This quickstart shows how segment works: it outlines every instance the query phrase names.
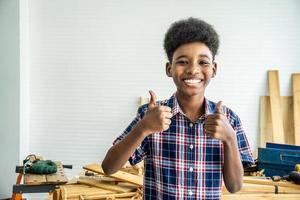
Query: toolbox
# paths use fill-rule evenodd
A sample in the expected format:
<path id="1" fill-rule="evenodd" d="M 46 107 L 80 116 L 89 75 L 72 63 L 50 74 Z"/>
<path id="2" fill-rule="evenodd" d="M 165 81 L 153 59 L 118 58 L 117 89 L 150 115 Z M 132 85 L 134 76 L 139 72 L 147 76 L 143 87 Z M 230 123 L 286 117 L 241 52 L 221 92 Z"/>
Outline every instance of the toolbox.
<path id="1" fill-rule="evenodd" d="M 266 148 L 258 148 L 258 166 L 259 170 L 264 170 L 265 175 L 269 177 L 272 176 L 283 176 L 288 174 L 292 171 L 294 170 L 296 164 L 300 164 L 300 146 L 283 144 L 271 143 L 266 143 Z"/>

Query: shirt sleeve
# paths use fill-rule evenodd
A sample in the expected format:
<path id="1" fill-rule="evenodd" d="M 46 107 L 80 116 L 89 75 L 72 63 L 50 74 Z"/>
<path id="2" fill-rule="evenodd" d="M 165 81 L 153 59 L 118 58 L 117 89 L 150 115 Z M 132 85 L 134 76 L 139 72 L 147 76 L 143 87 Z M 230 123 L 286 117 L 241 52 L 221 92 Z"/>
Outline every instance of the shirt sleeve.
<path id="1" fill-rule="evenodd" d="M 240 154 L 242 163 L 244 167 L 248 167 L 255 163 L 254 162 L 254 161 L 252 153 L 248 142 L 247 137 L 243 128 L 240 118 L 236 115 L 235 117 L 234 124 L 234 129 L 236 132 L 237 141 Z"/>
<path id="2" fill-rule="evenodd" d="M 225 107 L 225 113 L 227 118 L 229 119 L 230 123 L 235 131 L 236 133 L 238 148 L 240 155 L 241 160 L 244 168 L 251 166 L 254 163 L 254 161 L 250 146 L 249 145 L 248 140 L 243 127 L 242 124 L 242 123 L 238 115 L 230 109 L 227 107 Z"/>
<path id="3" fill-rule="evenodd" d="M 131 165 L 135 165 L 144 159 L 146 155 L 147 148 L 148 138 L 146 137 L 130 157 L 129 160 L 128 160 Z M 123 132 L 123 133 L 114 140 L 113 145 L 117 144 L 119 142 L 127 136 L 131 131 L 138 123 L 142 118 L 144 114 L 145 111 L 143 111 L 145 107 L 146 106 L 143 106 L 139 108 L 136 116 L 126 129 Z"/>

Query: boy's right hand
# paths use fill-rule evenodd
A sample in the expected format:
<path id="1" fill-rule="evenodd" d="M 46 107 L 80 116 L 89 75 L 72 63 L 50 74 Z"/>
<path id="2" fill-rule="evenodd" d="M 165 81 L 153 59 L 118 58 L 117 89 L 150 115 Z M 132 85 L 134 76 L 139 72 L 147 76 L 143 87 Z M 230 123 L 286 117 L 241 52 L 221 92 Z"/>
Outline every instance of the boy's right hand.
<path id="1" fill-rule="evenodd" d="M 156 132 L 160 132 L 164 131 L 168 129 L 171 123 L 170 119 L 172 116 L 171 112 L 171 108 L 167 106 L 164 106 L 156 105 L 156 95 L 153 91 L 149 91 L 151 98 L 150 96 L 150 101 L 148 105 L 148 109 L 144 117 L 141 121 L 141 125 L 145 131 L 146 134 L 148 135 Z"/>

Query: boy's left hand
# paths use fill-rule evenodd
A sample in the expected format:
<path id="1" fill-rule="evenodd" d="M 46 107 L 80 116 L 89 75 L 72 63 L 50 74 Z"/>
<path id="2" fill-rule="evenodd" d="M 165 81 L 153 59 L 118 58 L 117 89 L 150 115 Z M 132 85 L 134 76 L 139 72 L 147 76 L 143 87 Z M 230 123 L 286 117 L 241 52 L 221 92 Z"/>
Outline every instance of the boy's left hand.
<path id="1" fill-rule="evenodd" d="M 223 114 L 222 101 L 219 101 L 216 106 L 216 113 L 207 116 L 204 122 L 204 132 L 209 135 L 213 138 L 218 139 L 224 142 L 229 142 L 235 139 L 235 132 L 229 122 L 226 116 Z"/>

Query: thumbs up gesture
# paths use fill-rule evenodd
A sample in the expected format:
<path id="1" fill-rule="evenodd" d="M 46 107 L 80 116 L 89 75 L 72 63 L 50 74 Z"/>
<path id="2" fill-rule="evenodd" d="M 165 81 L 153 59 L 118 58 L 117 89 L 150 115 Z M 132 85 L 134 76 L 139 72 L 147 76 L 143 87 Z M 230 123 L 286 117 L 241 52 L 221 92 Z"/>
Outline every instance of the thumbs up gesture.
<path id="1" fill-rule="evenodd" d="M 151 98 L 150 96 L 150 101 L 148 105 L 148 109 L 144 117 L 141 121 L 142 124 L 147 133 L 149 134 L 157 132 L 161 132 L 166 130 L 168 129 L 171 122 L 170 118 L 172 117 L 171 111 L 171 107 L 165 106 L 156 105 L 156 99 L 157 99 L 156 95 L 153 91 L 149 91 Z"/>
<path id="2" fill-rule="evenodd" d="M 229 141 L 235 138 L 235 132 L 229 122 L 227 118 L 223 113 L 223 110 L 222 101 L 219 101 L 216 106 L 216 113 L 214 114 L 208 115 L 204 123 L 204 132 L 209 135 L 213 138 L 218 139 L 224 142 L 225 141 Z"/>

